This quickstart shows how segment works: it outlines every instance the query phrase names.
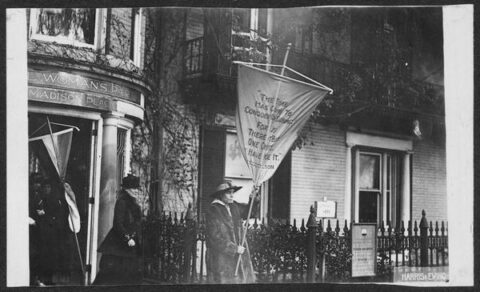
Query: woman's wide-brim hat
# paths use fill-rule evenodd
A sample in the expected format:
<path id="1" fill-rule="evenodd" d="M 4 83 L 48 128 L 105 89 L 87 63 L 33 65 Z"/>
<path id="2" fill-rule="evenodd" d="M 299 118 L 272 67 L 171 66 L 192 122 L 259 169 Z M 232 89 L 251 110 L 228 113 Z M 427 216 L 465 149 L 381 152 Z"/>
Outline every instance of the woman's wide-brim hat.
<path id="1" fill-rule="evenodd" d="M 122 186 L 124 189 L 139 188 L 140 186 L 140 181 L 139 177 L 135 176 L 131 174 L 128 174 L 127 176 L 122 179 Z"/>
<path id="2" fill-rule="evenodd" d="M 228 191 L 233 190 L 235 192 L 241 189 L 243 187 L 233 185 L 231 181 L 227 180 L 225 181 L 224 181 L 220 184 L 217 187 L 215 191 L 215 192 L 210 195 L 212 197 L 217 197 Z"/>

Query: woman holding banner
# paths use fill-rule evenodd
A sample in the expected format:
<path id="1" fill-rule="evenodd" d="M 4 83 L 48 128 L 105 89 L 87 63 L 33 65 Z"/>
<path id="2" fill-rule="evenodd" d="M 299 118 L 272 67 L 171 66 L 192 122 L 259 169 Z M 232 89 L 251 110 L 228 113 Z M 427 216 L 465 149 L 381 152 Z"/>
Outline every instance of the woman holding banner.
<path id="1" fill-rule="evenodd" d="M 233 201 L 233 194 L 242 187 L 231 184 L 231 181 L 225 181 L 217 187 L 215 192 L 211 196 L 213 199 L 207 214 L 207 273 L 209 280 L 215 283 L 250 283 L 255 282 L 255 276 L 248 248 L 248 244 L 241 246 L 242 236 L 242 218 L 246 218 L 248 207 Z M 239 256 L 241 256 L 240 272 L 235 276 L 236 263 Z M 255 189 L 250 196 L 250 205 L 253 195 L 257 193 Z M 258 202 L 259 197 L 256 197 L 254 202 Z"/>

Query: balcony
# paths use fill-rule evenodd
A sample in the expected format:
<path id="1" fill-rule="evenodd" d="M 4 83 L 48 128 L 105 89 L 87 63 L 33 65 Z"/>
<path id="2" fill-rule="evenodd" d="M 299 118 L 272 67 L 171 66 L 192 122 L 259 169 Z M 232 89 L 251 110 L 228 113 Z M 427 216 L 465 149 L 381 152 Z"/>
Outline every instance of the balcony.
<path id="1" fill-rule="evenodd" d="M 290 52 L 287 64 L 290 67 L 328 86 L 334 90 L 333 95 L 329 95 L 320 105 L 316 113 L 316 117 L 323 121 L 351 125 L 363 125 L 367 127 L 376 127 L 380 130 L 387 130 L 402 134 L 410 134 L 412 120 L 419 119 L 429 123 L 444 123 L 444 99 L 443 86 L 433 84 L 415 80 L 406 76 L 381 80 L 375 79 L 375 75 L 370 73 L 367 66 L 340 63 L 315 55 L 300 54 L 295 52 Z M 284 52 L 280 53 L 274 62 L 279 63 Z"/>
<path id="2" fill-rule="evenodd" d="M 186 41 L 184 48 L 183 73 L 183 79 L 179 82 L 183 92 L 184 99 L 187 103 L 194 104 L 202 104 L 217 105 L 223 109 L 231 110 L 234 109 L 236 102 L 236 88 L 237 66 L 233 61 L 246 61 L 260 63 L 266 63 L 267 58 L 266 51 L 266 46 L 257 45 L 257 42 L 252 47 L 252 43 L 256 42 L 258 38 L 249 33 L 241 32 L 237 32 L 232 30 L 224 34 L 221 42 L 210 35 L 193 39 Z"/>
<path id="3" fill-rule="evenodd" d="M 421 117 L 428 117 L 429 121 L 441 120 L 443 116 L 443 87 L 412 80 L 395 80 L 382 84 L 369 72 L 366 66 L 346 64 L 330 60 L 319 55 L 301 54 L 294 52 L 290 52 L 287 65 L 293 69 L 303 74 L 326 85 L 334 90 L 334 94 L 327 97 L 316 113 L 316 117 L 323 121 L 354 125 L 363 125 L 367 127 L 384 127 L 377 130 L 386 130 L 409 135 L 411 120 Z M 251 59 L 252 53 L 240 46 L 231 45 L 227 55 L 221 56 L 217 49 L 205 44 L 205 38 L 196 38 L 188 41 L 185 46 L 184 71 L 184 78 L 181 82 L 185 100 L 189 103 L 215 105 L 224 110 L 234 110 L 236 102 L 236 66 L 232 61 L 237 60 L 259 62 Z M 273 63 L 281 64 L 285 52 L 279 51 L 273 58 Z M 300 76 L 290 76 L 298 79 Z M 286 74 L 293 74 L 286 71 Z"/>

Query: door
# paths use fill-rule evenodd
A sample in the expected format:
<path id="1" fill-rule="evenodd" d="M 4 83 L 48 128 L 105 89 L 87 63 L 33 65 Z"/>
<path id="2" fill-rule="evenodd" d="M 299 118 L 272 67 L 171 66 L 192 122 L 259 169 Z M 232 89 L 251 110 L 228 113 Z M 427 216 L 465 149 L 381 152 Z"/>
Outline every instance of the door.
<path id="1" fill-rule="evenodd" d="M 50 231 L 53 235 L 47 241 L 40 232 L 32 245 L 42 251 L 38 257 L 32 260 L 34 264 L 48 263 L 56 271 L 43 277 L 57 285 L 83 285 L 85 281 L 84 271 L 87 260 L 90 235 L 91 210 L 90 206 L 92 190 L 92 125 L 95 123 L 91 120 L 61 116 L 29 113 L 29 138 L 39 137 L 43 135 L 49 135 L 50 131 L 47 122 L 47 116 L 51 124 L 52 132 L 57 132 L 70 127 L 75 127 L 72 136 L 66 171 L 65 181 L 70 185 L 75 195 L 76 204 L 80 217 L 80 231 L 76 234 L 64 231 L 68 229 L 68 216 L 57 221 L 60 227 L 65 225 L 65 229 L 58 228 Z M 54 191 L 49 195 L 42 194 L 43 202 L 49 202 L 59 210 L 58 215 L 66 204 L 62 184 L 58 179 L 54 164 L 49 157 L 41 140 L 32 140 L 29 145 L 30 174 L 38 173 L 44 178 L 49 178 Z M 40 226 L 50 218 L 46 213 L 45 218 L 39 218 L 39 230 L 47 230 L 48 226 Z M 57 255 L 49 254 L 49 249 L 53 250 L 57 249 L 63 251 Z M 68 147 L 67 144 L 59 144 L 55 147 Z M 54 204 L 58 200 L 60 208 Z M 44 246 L 48 243 L 48 249 Z M 58 193 L 58 197 L 53 196 Z M 39 275 L 30 275 L 34 277 Z"/>

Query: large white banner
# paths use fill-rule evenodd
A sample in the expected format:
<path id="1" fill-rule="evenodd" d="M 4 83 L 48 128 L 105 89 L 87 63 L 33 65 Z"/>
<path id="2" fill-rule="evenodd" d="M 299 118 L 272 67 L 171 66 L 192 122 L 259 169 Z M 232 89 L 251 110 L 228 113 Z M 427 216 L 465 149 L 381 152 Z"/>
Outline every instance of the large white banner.
<path id="1" fill-rule="evenodd" d="M 296 139 L 299 132 L 309 118 L 316 107 L 329 91 L 321 87 L 296 80 L 243 64 L 239 64 L 238 77 L 238 100 L 236 118 L 236 125 L 238 138 L 243 155 L 252 174 L 254 185 L 259 185 L 270 178 L 274 173 Z"/>

